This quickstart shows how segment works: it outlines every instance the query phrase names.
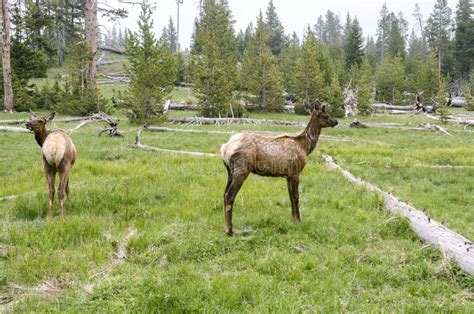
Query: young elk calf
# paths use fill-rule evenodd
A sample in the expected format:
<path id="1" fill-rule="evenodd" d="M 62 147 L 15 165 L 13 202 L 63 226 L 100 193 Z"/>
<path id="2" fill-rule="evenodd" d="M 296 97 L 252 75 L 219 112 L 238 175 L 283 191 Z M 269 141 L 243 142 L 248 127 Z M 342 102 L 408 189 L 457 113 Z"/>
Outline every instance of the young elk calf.
<path id="1" fill-rule="evenodd" d="M 227 143 L 222 145 L 221 152 L 228 175 L 227 184 L 224 195 L 224 207 L 225 229 L 226 234 L 232 235 L 232 210 L 234 201 L 237 194 L 250 172 L 263 176 L 286 177 L 292 210 L 292 217 L 296 222 L 300 222 L 299 207 L 299 194 L 298 190 L 299 176 L 307 161 L 307 157 L 315 148 L 322 128 L 333 127 L 338 124 L 337 120 L 329 116 L 325 111 L 325 107 L 318 103 L 304 106 L 311 112 L 310 121 L 305 129 L 299 134 L 295 136 L 284 135 L 275 137 L 258 135 L 251 133 L 242 133 L 233 135 Z"/>
<path id="2" fill-rule="evenodd" d="M 54 184 L 56 172 L 59 172 L 60 180 L 58 191 L 59 205 L 61 212 L 61 218 L 64 219 L 64 205 L 63 200 L 65 191 L 69 199 L 69 177 L 70 171 L 76 160 L 76 148 L 69 136 L 63 131 L 48 132 L 46 128 L 46 123 L 54 119 L 55 113 L 52 113 L 46 117 L 38 117 L 33 113 L 33 117 L 26 122 L 26 127 L 35 133 L 35 138 L 41 149 L 44 168 L 49 187 L 49 218 L 53 218 L 53 205 L 55 190 Z"/>

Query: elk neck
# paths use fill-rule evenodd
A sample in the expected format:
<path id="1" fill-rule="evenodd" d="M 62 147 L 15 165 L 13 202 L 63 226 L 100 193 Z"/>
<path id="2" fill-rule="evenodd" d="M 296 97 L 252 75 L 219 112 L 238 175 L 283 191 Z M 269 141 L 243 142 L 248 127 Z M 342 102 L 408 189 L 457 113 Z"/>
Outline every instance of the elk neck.
<path id="1" fill-rule="evenodd" d="M 311 119 L 306 127 L 299 136 L 302 139 L 303 145 L 308 155 L 314 150 L 318 141 L 321 131 L 321 127 L 319 124 L 316 116 L 311 115 Z"/>
<path id="2" fill-rule="evenodd" d="M 35 133 L 35 139 L 39 146 L 42 147 L 44 142 L 49 134 L 50 132 L 45 128 L 47 127 L 43 127 L 41 131 L 37 132 L 36 130 Z"/>

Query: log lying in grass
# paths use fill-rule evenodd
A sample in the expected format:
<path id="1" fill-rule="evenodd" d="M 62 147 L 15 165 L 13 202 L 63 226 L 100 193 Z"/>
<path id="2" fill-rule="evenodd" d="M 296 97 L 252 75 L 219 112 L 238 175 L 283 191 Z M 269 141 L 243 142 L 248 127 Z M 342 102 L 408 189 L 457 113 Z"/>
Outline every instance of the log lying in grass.
<path id="1" fill-rule="evenodd" d="M 464 107 L 466 106 L 466 102 L 465 97 L 452 97 L 451 102 L 451 106 L 454 107 Z"/>
<path id="2" fill-rule="evenodd" d="M 445 227 L 425 214 L 406 203 L 399 201 L 397 198 L 373 185 L 364 181 L 336 164 L 331 157 L 327 155 L 322 155 L 326 163 L 330 169 L 339 169 L 345 178 L 359 185 L 365 186 L 368 190 L 379 194 L 384 198 L 386 208 L 393 212 L 398 213 L 403 216 L 408 218 L 410 224 L 414 232 L 426 243 L 439 246 L 443 253 L 449 257 L 454 259 L 467 274 L 474 274 L 474 248 L 473 243 L 461 235 Z"/>
<path id="3" fill-rule="evenodd" d="M 134 144 L 132 146 L 133 148 L 137 148 L 156 151 L 159 152 L 175 154 L 179 154 L 195 156 L 202 157 L 218 157 L 221 155 L 217 154 L 209 153 L 196 152 L 184 151 L 165 149 L 150 146 L 143 144 L 141 144 L 140 139 L 142 131 L 142 128 L 139 128 Z"/>
<path id="4" fill-rule="evenodd" d="M 252 133 L 268 135 L 275 135 L 275 136 L 288 134 L 283 132 L 261 131 L 228 131 L 206 130 L 184 129 L 169 128 L 167 127 L 162 127 L 146 126 L 145 129 L 149 131 L 160 132 L 178 132 L 198 134 L 216 134 L 231 135 L 241 133 Z M 352 142 L 351 138 L 343 138 L 332 136 L 320 135 L 320 140 L 326 140 L 344 142 Z"/>
<path id="5" fill-rule="evenodd" d="M 412 111 L 416 108 L 415 107 L 411 105 L 407 106 L 394 105 L 382 103 L 375 103 L 371 105 L 374 110 L 389 110 L 408 111 Z"/>
<path id="6" fill-rule="evenodd" d="M 474 126 L 474 120 L 465 119 L 452 116 L 448 116 L 448 121 L 451 122 L 463 125 L 470 126 Z M 427 117 L 434 120 L 441 120 L 441 118 L 440 117 L 429 114 L 426 114 Z"/>
<path id="7" fill-rule="evenodd" d="M 169 109 L 170 110 L 174 110 L 178 111 L 185 110 L 194 111 L 198 111 L 199 109 L 198 105 L 194 104 L 189 104 L 175 103 L 171 103 Z"/>
<path id="8" fill-rule="evenodd" d="M 23 133 L 31 133 L 31 131 L 25 128 L 11 127 L 4 126 L 0 126 L 0 131 L 10 132 Z"/>
<path id="9" fill-rule="evenodd" d="M 175 118 L 169 118 L 168 122 L 172 123 L 181 124 L 187 124 L 210 125 L 219 125 L 242 124 L 252 124 L 256 125 L 261 124 L 273 124 L 277 125 L 300 126 L 306 126 L 307 122 L 294 121 L 276 120 L 258 119 L 236 118 L 215 118 L 193 117 L 177 117 Z"/>
<path id="10" fill-rule="evenodd" d="M 416 130 L 434 130 L 439 131 L 449 136 L 452 136 L 446 129 L 438 125 L 432 125 L 428 123 L 423 123 L 425 124 L 421 124 L 420 127 L 413 129 Z"/>
<path id="11" fill-rule="evenodd" d="M 53 120 L 57 123 L 66 123 L 79 122 L 85 120 L 89 118 L 89 116 L 84 116 L 86 117 L 79 117 L 67 118 L 55 120 Z M 29 119 L 17 119 L 13 120 L 0 120 L 0 124 L 22 124 L 26 123 Z"/>
<path id="12" fill-rule="evenodd" d="M 10 195 L 12 196 L 0 197 L 0 201 L 6 201 L 13 200 L 19 197 L 16 195 Z"/>

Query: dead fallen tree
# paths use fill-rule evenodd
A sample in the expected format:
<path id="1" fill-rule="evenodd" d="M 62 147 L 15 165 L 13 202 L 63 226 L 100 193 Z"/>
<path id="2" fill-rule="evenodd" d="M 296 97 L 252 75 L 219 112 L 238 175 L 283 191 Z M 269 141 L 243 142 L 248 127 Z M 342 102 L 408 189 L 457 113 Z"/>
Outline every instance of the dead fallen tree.
<path id="1" fill-rule="evenodd" d="M 448 117 L 447 121 L 463 125 L 470 126 L 474 126 L 474 120 L 467 119 L 463 118 L 460 118 L 452 116 L 448 116 Z M 428 114 L 426 114 L 427 117 L 434 120 L 441 120 L 441 118 L 440 117 Z"/>
<path id="2" fill-rule="evenodd" d="M 416 130 L 432 130 L 439 131 L 449 136 L 453 136 L 446 129 L 438 125 L 432 125 L 428 123 L 424 123 L 419 126 L 420 127 L 413 129 Z"/>
<path id="3" fill-rule="evenodd" d="M 380 110 L 391 110 L 408 111 L 412 111 L 416 108 L 415 107 L 411 105 L 407 106 L 394 105 L 382 103 L 376 103 L 372 104 L 372 107 L 375 111 Z"/>
<path id="4" fill-rule="evenodd" d="M 104 128 L 100 130 L 98 136 L 102 135 L 104 133 L 108 133 L 110 137 L 121 136 L 122 136 L 121 132 L 118 131 L 118 125 L 117 121 L 103 112 L 101 112 L 94 114 L 87 117 L 86 118 L 85 116 L 77 126 L 73 128 L 68 130 L 69 133 L 73 133 L 73 132 L 90 123 L 100 121 L 107 123 L 109 126 L 108 128 Z"/>
<path id="5" fill-rule="evenodd" d="M 10 132 L 23 133 L 31 133 L 31 131 L 25 128 L 11 127 L 4 126 L 0 126 L 0 131 Z"/>
<path id="6" fill-rule="evenodd" d="M 79 122 L 83 120 L 85 120 L 89 118 L 89 116 L 85 116 L 83 117 L 76 117 L 66 118 L 55 120 L 56 123 L 66 123 Z M 22 119 L 6 120 L 0 120 L 0 124 L 22 124 L 26 123 L 29 119 L 30 118 L 26 119 Z"/>
<path id="7" fill-rule="evenodd" d="M 169 110 L 174 110 L 179 111 L 186 110 L 193 111 L 197 111 L 199 110 L 199 106 L 195 104 L 189 104 L 175 103 L 171 103 L 169 107 Z"/>
<path id="8" fill-rule="evenodd" d="M 285 125 L 290 126 L 306 126 L 307 122 L 293 121 L 278 120 L 258 119 L 236 118 L 215 118 L 193 117 L 177 117 L 175 118 L 169 118 L 167 121 L 171 123 L 182 124 L 212 125 L 219 125 L 242 124 L 251 124 L 255 125 L 266 124 Z"/>
<path id="9" fill-rule="evenodd" d="M 278 136 L 279 135 L 283 135 L 288 134 L 283 132 L 261 131 L 244 131 L 246 130 L 238 131 L 227 131 L 207 130 L 185 129 L 180 129 L 164 127 L 146 126 L 144 127 L 147 131 L 160 132 L 178 132 L 198 134 L 215 134 L 232 135 L 240 133 L 252 133 Z M 344 138 L 332 136 L 320 135 L 320 140 L 325 140 L 345 142 L 352 142 L 351 138 Z"/>
<path id="10" fill-rule="evenodd" d="M 445 227 L 421 211 L 406 203 L 402 202 L 392 195 L 367 182 L 355 176 L 335 163 L 331 157 L 327 155 L 322 155 L 327 165 L 330 169 L 339 169 L 345 178 L 359 185 L 365 186 L 369 191 L 376 192 L 384 198 L 386 208 L 407 218 L 414 232 L 426 243 L 433 245 L 439 246 L 443 253 L 447 256 L 454 259 L 465 272 L 469 274 L 474 274 L 474 250 L 473 243 L 461 235 Z"/>
<path id="11" fill-rule="evenodd" d="M 133 148 L 137 148 L 156 151 L 159 152 L 175 154 L 189 155 L 193 156 L 204 157 L 218 157 L 221 155 L 217 154 L 209 153 L 196 152 L 184 151 L 165 149 L 149 146 L 141 143 L 140 141 L 142 130 L 142 128 L 139 128 L 134 144 L 132 146 Z"/>

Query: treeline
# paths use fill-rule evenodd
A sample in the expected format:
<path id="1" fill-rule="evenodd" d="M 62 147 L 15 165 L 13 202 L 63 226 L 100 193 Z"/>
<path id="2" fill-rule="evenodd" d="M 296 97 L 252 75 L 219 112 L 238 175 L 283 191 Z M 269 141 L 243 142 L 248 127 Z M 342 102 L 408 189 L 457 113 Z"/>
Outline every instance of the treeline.
<path id="1" fill-rule="evenodd" d="M 403 14 L 393 12 L 384 4 L 381 8 L 376 36 L 365 37 L 357 18 L 347 14 L 344 20 L 332 11 L 315 18 L 315 24 L 307 28 L 303 38 L 286 33 L 272 0 L 268 4 L 266 12 L 257 14 L 256 20 L 238 33 L 234 29 L 232 12 L 226 0 L 205 0 L 200 14 L 196 19 L 190 50 L 180 50 L 176 29 L 171 18 L 158 39 L 152 31 L 151 5 L 145 0 L 142 5 L 138 32 L 116 30 L 102 36 L 105 45 L 124 46 L 130 65 L 125 69 L 130 79 L 129 91 L 117 96 L 128 110 L 131 118 L 142 121 L 160 113 L 163 100 L 177 82 L 192 86 L 204 116 L 238 116 L 245 111 L 245 103 L 261 111 L 282 111 L 285 102 L 284 95 L 297 102 L 297 111 L 301 111 L 303 103 L 317 98 L 328 103 L 333 114 L 338 116 L 343 114 L 343 89 L 348 86 L 355 90 L 360 114 L 369 114 L 371 102 L 378 101 L 400 104 L 413 103 L 415 92 L 422 92 L 422 102 L 441 101 L 449 93 L 463 95 L 471 99 L 474 52 L 474 20 L 473 3 L 469 0 L 459 0 L 454 15 L 446 0 L 436 0 L 432 13 L 427 18 L 423 17 L 417 4 L 413 13 L 417 22 L 411 29 Z M 84 40 L 84 8 L 88 0 L 70 2 L 66 1 L 37 0 L 21 2 L 12 7 L 12 69 L 16 94 L 39 95 L 44 99 L 56 97 L 52 90 L 70 95 L 61 101 L 70 112 L 81 113 L 108 106 L 93 87 L 93 96 L 85 97 L 81 72 L 90 62 L 88 55 L 89 43 Z M 65 65 L 69 68 L 66 88 L 55 86 L 45 91 L 36 91 L 27 85 L 30 78 L 44 76 L 48 66 Z M 123 11 L 114 9 L 107 13 L 113 18 L 123 15 Z M 81 99 L 79 104 L 70 105 L 72 99 Z M 22 106 L 18 103 L 15 108 L 20 111 Z"/>

